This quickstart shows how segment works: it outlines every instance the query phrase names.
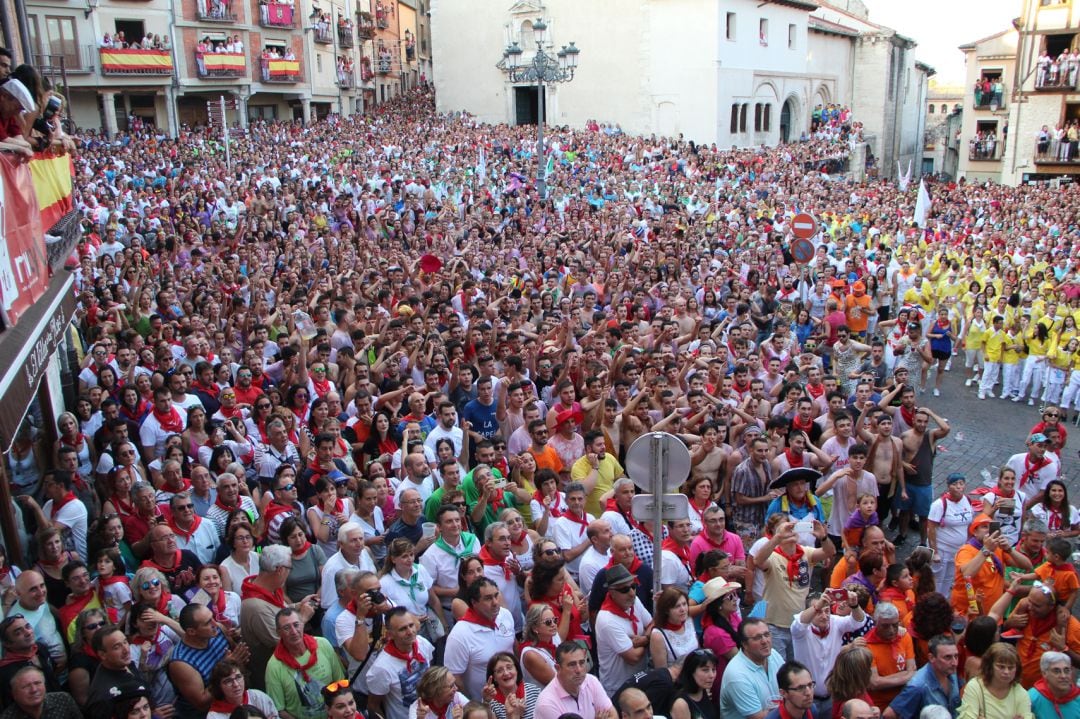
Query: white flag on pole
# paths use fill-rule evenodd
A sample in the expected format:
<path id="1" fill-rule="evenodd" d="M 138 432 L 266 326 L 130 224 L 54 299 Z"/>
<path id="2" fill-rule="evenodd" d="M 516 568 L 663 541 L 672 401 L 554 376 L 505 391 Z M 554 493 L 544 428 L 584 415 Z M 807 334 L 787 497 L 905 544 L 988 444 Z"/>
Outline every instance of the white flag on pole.
<path id="1" fill-rule="evenodd" d="M 925 180 L 921 180 L 920 183 L 918 196 L 914 212 L 914 219 L 920 228 L 925 229 L 931 206 L 931 197 L 926 187 Z"/>
<path id="2" fill-rule="evenodd" d="M 899 187 L 900 192 L 906 192 L 908 189 L 912 175 L 912 164 L 910 160 L 906 174 L 901 171 L 901 166 L 899 161 L 897 161 L 898 189 Z"/>
<path id="3" fill-rule="evenodd" d="M 486 155 L 483 146 L 481 146 L 479 152 L 479 160 L 477 168 L 476 168 L 479 179 L 481 183 L 486 183 Z"/>

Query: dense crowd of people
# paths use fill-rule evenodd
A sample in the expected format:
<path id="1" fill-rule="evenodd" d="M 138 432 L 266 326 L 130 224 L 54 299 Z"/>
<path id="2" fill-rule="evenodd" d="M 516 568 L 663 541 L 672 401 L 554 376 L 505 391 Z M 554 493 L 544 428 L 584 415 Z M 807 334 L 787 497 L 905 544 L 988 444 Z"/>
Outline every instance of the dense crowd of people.
<path id="1" fill-rule="evenodd" d="M 84 236 L 77 249 L 78 325 L 85 347 L 75 404 L 58 418 L 53 445 L 27 422 L 6 459 L 24 543 L 1 568 L 0 716 L 205 717 L 445 719 L 744 718 L 1080 717 L 1080 624 L 1070 613 L 1080 583 L 1070 560 L 1080 521 L 1060 472 L 1069 408 L 1079 412 L 1075 200 L 1072 189 L 939 183 L 925 229 L 914 224 L 915 195 L 883 180 L 857 185 L 813 169 L 843 157 L 859 126 L 839 107 L 816 114 L 814 137 L 796 144 L 738 150 L 588 128 L 553 128 L 540 149 L 529 128 L 482 125 L 467 115 L 436 115 L 432 94 L 421 89 L 360 116 L 311 124 L 254 122 L 233 147 L 231 168 L 213 137 L 198 132 L 83 139 L 75 164 Z M 953 391 L 1040 404 L 1041 421 L 1000 452 L 1001 471 L 985 486 L 934 473 L 935 449 L 952 427 L 928 401 Z M 651 528 L 631 510 L 637 489 L 624 470 L 627 447 L 651 430 L 671 433 L 690 448 L 689 516 L 666 523 L 658 567 Z M 807 210 L 820 222 L 812 259 L 792 257 L 793 215 Z M 530 181 L 540 151 L 549 166 L 546 199 Z M 1023 422 L 1019 406 L 1005 400 L 994 414 Z M 942 387 L 953 362 L 967 381 Z"/>

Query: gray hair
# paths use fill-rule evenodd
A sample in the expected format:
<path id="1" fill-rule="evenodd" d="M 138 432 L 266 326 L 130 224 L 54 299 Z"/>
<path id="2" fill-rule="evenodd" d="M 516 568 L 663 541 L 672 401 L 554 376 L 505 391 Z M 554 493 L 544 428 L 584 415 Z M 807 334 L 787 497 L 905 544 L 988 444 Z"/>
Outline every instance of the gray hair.
<path id="1" fill-rule="evenodd" d="M 246 472 L 243 464 L 239 462 L 230 462 L 226 468 L 226 473 L 232 474 L 239 479 L 241 477 L 245 476 Z"/>
<path id="2" fill-rule="evenodd" d="M 170 469 L 176 469 L 177 471 L 181 471 L 182 467 L 181 463 L 175 460 L 165 460 L 162 465 L 162 471 Z"/>
<path id="3" fill-rule="evenodd" d="M 260 573 L 268 574 L 288 565 L 291 561 L 291 549 L 285 545 L 275 544 L 264 548 L 260 556 L 259 565 Z"/>
<path id="4" fill-rule="evenodd" d="M 569 495 L 572 493 L 579 492 L 588 496 L 588 493 L 583 483 L 579 482 L 571 482 L 566 486 L 565 491 L 565 495 Z"/>
<path id="5" fill-rule="evenodd" d="M 1055 651 L 1045 651 L 1040 658 L 1040 672 L 1045 675 L 1052 666 L 1063 663 L 1067 664 L 1071 666 L 1071 659 L 1067 654 Z"/>
<path id="6" fill-rule="evenodd" d="M 633 480 L 627 477 L 622 477 L 614 482 L 613 487 L 614 492 L 617 493 L 624 487 L 628 485 L 634 485 Z"/>
<path id="7" fill-rule="evenodd" d="M 353 572 L 349 586 L 354 590 L 359 586 L 360 582 L 370 577 L 375 577 L 376 579 L 378 575 L 371 571 L 367 570 L 354 570 L 350 569 L 349 572 Z"/>
<path id="8" fill-rule="evenodd" d="M 360 531 L 363 535 L 363 528 L 356 522 L 349 521 L 345 523 L 338 529 L 337 540 L 340 544 L 346 542 L 349 534 L 355 531 Z"/>
<path id="9" fill-rule="evenodd" d="M 1025 521 L 1022 526 L 1022 533 L 1027 534 L 1033 533 L 1046 534 L 1050 531 L 1045 521 L 1035 517 L 1031 517 Z"/>
<path id="10" fill-rule="evenodd" d="M 226 471 L 219 474 L 217 478 L 216 482 L 219 483 L 226 478 L 231 478 L 240 481 L 239 477 L 232 471 Z M 232 466 L 230 464 L 230 469 Z"/>
<path id="11" fill-rule="evenodd" d="M 334 579 L 335 583 L 335 587 L 340 597 L 344 590 L 352 586 L 352 582 L 357 579 L 361 571 L 354 568 L 347 568 L 337 572 Z"/>
<path id="12" fill-rule="evenodd" d="M 191 498 L 191 494 L 187 491 L 183 491 L 175 494 L 169 499 L 169 504 L 170 510 L 175 510 L 175 502 L 178 500 L 187 500 Z"/>
<path id="13" fill-rule="evenodd" d="M 491 523 L 487 526 L 484 532 L 484 543 L 491 542 L 495 532 L 501 529 L 506 529 L 507 527 L 506 523 L 501 521 Z"/>
<path id="14" fill-rule="evenodd" d="M 919 715 L 919 719 L 952 719 L 952 716 L 948 708 L 940 705 L 930 705 L 923 707 Z"/>
<path id="15" fill-rule="evenodd" d="M 142 481 L 136 481 L 133 485 L 129 493 L 134 501 L 138 496 L 145 491 L 153 493 L 157 492 L 149 483 Z"/>
<path id="16" fill-rule="evenodd" d="M 875 622 L 882 620 L 899 620 L 899 614 L 898 610 L 894 604 L 890 602 L 879 602 L 874 609 L 874 616 Z"/>

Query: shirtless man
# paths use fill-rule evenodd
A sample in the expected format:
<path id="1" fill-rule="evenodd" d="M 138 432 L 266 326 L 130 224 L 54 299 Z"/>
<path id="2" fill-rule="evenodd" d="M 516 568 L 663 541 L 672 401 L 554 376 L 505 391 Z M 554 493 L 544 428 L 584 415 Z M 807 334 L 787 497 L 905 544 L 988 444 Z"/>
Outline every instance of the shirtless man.
<path id="1" fill-rule="evenodd" d="M 750 380 L 750 389 L 743 405 L 743 410 L 749 414 L 754 416 L 762 420 L 766 420 L 770 418 L 772 406 L 770 402 L 766 397 L 764 382 L 760 379 L 754 379 Z"/>
<path id="2" fill-rule="evenodd" d="M 903 446 L 900 438 L 893 435 L 893 417 L 882 410 L 876 417 L 874 437 L 871 443 L 867 466 L 877 479 L 879 492 L 878 497 L 878 514 L 881 524 L 884 526 L 892 508 L 894 496 L 904 502 L 908 497 L 905 484 L 902 463 Z"/>
<path id="3" fill-rule="evenodd" d="M 926 523 L 932 499 L 932 482 L 933 462 L 937 443 L 951 432 L 948 423 L 926 407 L 919 407 L 914 410 L 913 426 L 901 436 L 903 447 L 903 463 L 905 488 L 909 498 L 898 503 L 900 514 L 900 532 L 894 541 L 898 546 L 906 539 L 905 534 L 913 514 L 919 517 L 919 528 L 921 541 L 925 544 L 927 540 L 927 528 Z M 938 426 L 935 430 L 927 431 L 931 418 Z"/>

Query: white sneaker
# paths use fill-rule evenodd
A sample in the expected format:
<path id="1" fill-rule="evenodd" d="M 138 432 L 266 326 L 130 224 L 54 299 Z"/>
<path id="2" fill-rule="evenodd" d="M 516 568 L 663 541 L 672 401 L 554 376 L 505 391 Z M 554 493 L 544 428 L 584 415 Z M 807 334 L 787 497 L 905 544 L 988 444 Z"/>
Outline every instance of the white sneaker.
<path id="1" fill-rule="evenodd" d="M 973 383 L 973 378 L 970 378 L 965 381 L 965 387 L 971 387 Z"/>
<path id="2" fill-rule="evenodd" d="M 1027 405 L 1030 406 L 1034 406 L 1035 403 L 1033 398 L 1029 398 L 1027 402 Z"/>
<path id="3" fill-rule="evenodd" d="M 946 364 L 944 370 L 944 371 L 949 372 L 951 369 L 951 359 L 949 359 Z"/>
<path id="4" fill-rule="evenodd" d="M 978 399 L 982 400 L 986 400 L 986 395 L 981 389 L 978 393 Z"/>
<path id="5" fill-rule="evenodd" d="M 1015 395 L 1010 399 L 1014 402 L 1018 402 L 1022 401 L 1023 397 L 1019 395 Z"/>
<path id="6" fill-rule="evenodd" d="M 1003 392 L 1000 396 L 999 399 L 1000 399 L 1004 400 L 1009 398 L 1009 396 L 1007 393 Z"/>
<path id="7" fill-rule="evenodd" d="M 935 387 L 933 390 L 933 396 L 938 397 L 940 396 L 940 392 L 938 388 Z"/>

